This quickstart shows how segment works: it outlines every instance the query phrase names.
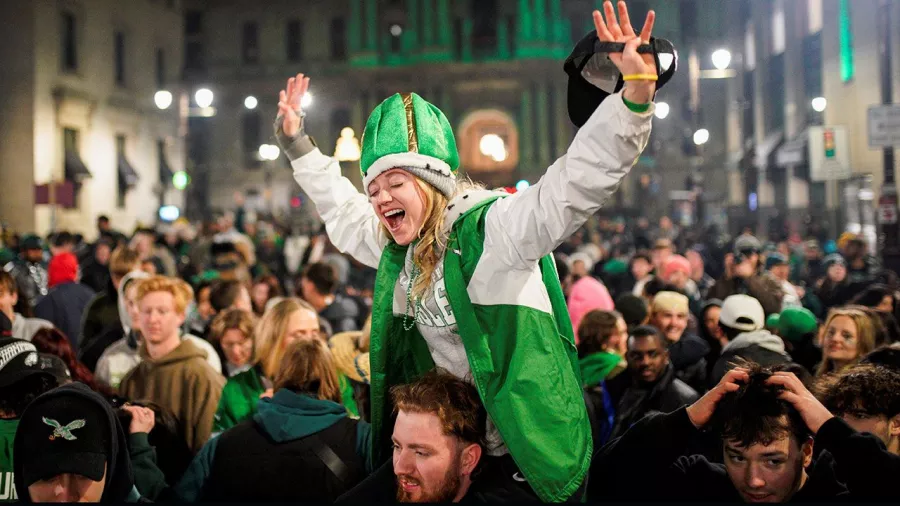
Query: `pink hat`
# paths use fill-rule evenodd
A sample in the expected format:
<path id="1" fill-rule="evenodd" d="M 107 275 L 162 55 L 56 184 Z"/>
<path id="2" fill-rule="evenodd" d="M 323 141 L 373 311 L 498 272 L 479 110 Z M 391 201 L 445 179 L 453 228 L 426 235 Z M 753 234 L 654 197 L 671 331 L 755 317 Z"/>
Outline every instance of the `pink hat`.
<path id="1" fill-rule="evenodd" d="M 672 275 L 676 272 L 681 271 L 690 277 L 691 271 L 691 265 L 686 257 L 679 255 L 671 255 L 663 267 L 662 277 L 664 281 L 668 282 Z"/>

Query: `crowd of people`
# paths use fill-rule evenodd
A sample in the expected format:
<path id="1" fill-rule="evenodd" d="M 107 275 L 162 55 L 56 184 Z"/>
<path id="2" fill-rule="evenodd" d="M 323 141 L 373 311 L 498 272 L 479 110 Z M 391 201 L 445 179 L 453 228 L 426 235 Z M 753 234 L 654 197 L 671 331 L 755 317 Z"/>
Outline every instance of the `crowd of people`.
<path id="1" fill-rule="evenodd" d="M 107 217 L 99 217 L 94 242 L 72 234 L 4 236 L 0 277 L 0 502 L 279 501 L 482 502 L 685 501 L 896 501 L 900 496 L 890 478 L 900 472 L 900 279 L 869 255 L 864 238 L 846 233 L 834 241 L 791 234 L 763 242 L 748 230 L 733 238 L 714 230 L 611 216 L 601 208 L 647 143 L 657 82 L 656 55 L 637 50 L 651 35 L 654 13 L 635 34 L 623 5 L 606 2 L 587 45 L 624 43 L 608 55 L 626 82 L 622 91 L 603 95 L 564 156 L 532 188 L 510 195 L 456 179 L 459 160 L 451 127 L 441 111 L 415 94 L 394 94 L 371 113 L 363 138 L 364 195 L 342 176 L 339 163 L 321 153 L 305 130 L 300 104 L 310 78 L 292 77 L 280 96 L 276 134 L 300 184 L 325 223 L 320 234 L 292 238 L 272 222 L 248 220 L 242 207 L 193 233 L 186 223 L 122 234 Z"/>

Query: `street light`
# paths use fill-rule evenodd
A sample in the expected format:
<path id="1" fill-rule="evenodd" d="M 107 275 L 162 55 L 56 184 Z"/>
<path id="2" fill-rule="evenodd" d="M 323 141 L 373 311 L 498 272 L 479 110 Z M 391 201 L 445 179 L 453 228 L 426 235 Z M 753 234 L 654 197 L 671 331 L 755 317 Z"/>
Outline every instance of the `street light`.
<path id="1" fill-rule="evenodd" d="M 262 144 L 259 148 L 258 152 L 260 159 L 264 160 L 271 161 L 277 160 L 280 155 L 280 150 L 278 146 L 270 144 Z"/>
<path id="2" fill-rule="evenodd" d="M 664 102 L 657 102 L 655 109 L 655 116 L 660 119 L 664 119 L 668 116 L 670 111 L 670 107 L 668 103 Z"/>
<path id="3" fill-rule="evenodd" d="M 172 103 L 173 99 L 171 92 L 164 90 L 160 90 L 155 93 L 154 97 L 154 101 L 158 109 L 163 110 L 167 109 Z"/>
<path id="4" fill-rule="evenodd" d="M 250 95 L 245 98 L 244 103 L 245 108 L 249 110 L 252 110 L 256 108 L 258 104 L 258 101 L 255 96 Z"/>
<path id="5" fill-rule="evenodd" d="M 823 97 L 817 97 L 811 100 L 811 104 L 814 111 L 821 113 L 826 109 L 827 105 L 827 100 Z"/>
<path id="6" fill-rule="evenodd" d="M 196 91 L 194 97 L 197 105 L 201 108 L 205 108 L 210 107 L 212 103 L 214 98 L 214 94 L 210 89 L 206 88 L 201 88 Z"/>
<path id="7" fill-rule="evenodd" d="M 705 144 L 710 139 L 710 134 L 708 130 L 704 128 L 697 130 L 693 135 L 693 142 L 699 146 Z"/>
<path id="8" fill-rule="evenodd" d="M 714 66 L 719 70 L 724 70 L 728 68 L 731 62 L 732 56 L 730 52 L 726 49 L 719 49 L 712 53 L 712 61 Z"/>
<path id="9" fill-rule="evenodd" d="M 483 155 L 491 157 L 495 162 L 502 162 L 506 160 L 508 156 L 508 153 L 505 147 L 505 143 L 499 135 L 493 134 L 486 134 L 480 139 L 479 146 L 480 151 Z"/>
<path id="10" fill-rule="evenodd" d="M 305 109 L 310 106 L 312 102 L 312 98 L 311 94 L 308 92 L 302 96 L 300 103 L 301 107 Z"/>
<path id="11" fill-rule="evenodd" d="M 346 127 L 341 130 L 340 136 L 336 143 L 335 154 L 335 158 L 340 162 L 351 162 L 358 161 L 361 156 L 361 150 L 359 141 L 355 136 L 353 129 L 349 127 Z"/>

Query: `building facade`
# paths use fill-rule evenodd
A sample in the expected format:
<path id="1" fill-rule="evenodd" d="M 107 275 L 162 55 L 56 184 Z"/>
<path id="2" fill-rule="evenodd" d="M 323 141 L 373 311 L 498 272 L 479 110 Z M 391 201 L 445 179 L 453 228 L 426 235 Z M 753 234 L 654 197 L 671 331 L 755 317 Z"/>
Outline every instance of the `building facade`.
<path id="1" fill-rule="evenodd" d="M 874 244 L 874 203 L 878 198 L 883 178 L 882 151 L 868 147 L 867 108 L 881 102 L 878 21 L 885 8 L 879 0 L 740 0 L 731 14 L 728 44 L 735 55 L 736 78 L 729 80 L 728 107 L 730 214 L 764 234 L 780 235 L 786 232 L 811 233 L 832 236 L 844 230 L 866 233 Z M 811 169 L 809 142 L 812 127 L 845 128 L 848 143 L 839 145 L 838 150 L 849 150 L 849 175 L 836 180 L 819 180 Z M 893 36 L 893 94 L 897 97 L 900 55 L 900 40 Z M 892 14 L 892 33 L 900 33 L 900 3 L 887 1 Z"/>
<path id="2" fill-rule="evenodd" d="M 154 92 L 165 87 L 177 93 L 181 76 L 184 29 L 180 0 L 34 0 L 0 3 L 0 127 L 0 221 L 18 231 L 45 234 L 52 228 L 93 235 L 95 217 L 105 213 L 119 230 L 130 231 L 138 224 L 154 224 L 161 201 L 181 205 L 181 192 L 171 188 L 171 173 L 185 168 L 184 122 L 177 106 L 160 111 L 154 104 Z"/>
<path id="3" fill-rule="evenodd" d="M 192 201 L 207 202 L 214 208 L 231 208 L 235 190 L 244 193 L 251 207 L 276 213 L 289 211 L 292 204 L 306 207 L 283 156 L 277 160 L 260 160 L 259 146 L 275 143 L 272 130 L 278 94 L 287 77 L 302 72 L 312 77 L 306 127 L 324 153 L 333 155 L 340 132 L 349 126 L 358 138 L 371 109 L 394 92 L 413 91 L 442 108 L 455 128 L 464 174 L 492 186 L 511 186 L 523 179 L 533 184 L 569 145 L 575 131 L 566 114 L 566 76 L 561 67 L 576 41 L 593 29 L 591 12 L 603 2 L 588 0 L 345 0 L 271 0 L 264 5 L 249 0 L 185 1 L 186 86 L 192 89 L 207 87 L 215 93 L 215 116 L 191 120 L 191 157 L 196 163 Z M 691 86 L 683 70 L 658 97 L 671 104 L 671 115 L 654 125 L 653 142 L 617 195 L 618 206 L 647 212 L 646 198 L 651 197 L 659 212 L 667 212 L 668 191 L 685 189 L 685 179 L 697 172 L 694 153 L 684 144 L 699 116 L 684 106 Z M 651 7 L 658 12 L 655 34 L 674 41 L 678 47 L 707 45 L 725 29 L 714 0 L 628 2 L 634 19 L 642 20 Z M 704 156 L 705 164 L 725 162 L 724 135 L 718 135 Z M 489 133 L 501 138 L 504 150 L 498 157 L 484 153 L 480 142 Z M 725 132 L 724 115 L 709 114 L 710 130 Z M 360 184 L 358 164 L 342 163 L 348 178 Z M 708 90 L 708 102 L 724 104 L 725 90 Z M 682 31 L 683 19 L 691 19 L 694 30 Z"/>

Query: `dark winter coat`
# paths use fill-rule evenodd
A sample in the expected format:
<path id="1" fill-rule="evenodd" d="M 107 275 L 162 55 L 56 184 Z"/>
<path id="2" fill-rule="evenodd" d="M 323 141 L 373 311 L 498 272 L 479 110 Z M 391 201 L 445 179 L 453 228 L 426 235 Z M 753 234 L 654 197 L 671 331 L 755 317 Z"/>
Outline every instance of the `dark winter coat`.
<path id="1" fill-rule="evenodd" d="M 675 376 L 699 393 L 705 391 L 706 387 L 708 368 L 706 358 L 710 351 L 710 345 L 702 339 L 692 334 L 685 332 L 679 341 L 670 345 L 668 349 L 670 360 L 675 370 Z"/>
<path id="2" fill-rule="evenodd" d="M 351 331 L 359 330 L 357 323 L 360 313 L 358 305 L 351 299 L 338 294 L 330 305 L 323 309 L 318 315 L 323 318 L 329 323 L 334 334 Z"/>
<path id="3" fill-rule="evenodd" d="M 85 311 L 95 294 L 89 287 L 75 282 L 69 282 L 58 285 L 51 289 L 47 295 L 40 299 L 34 310 L 35 316 L 51 322 L 68 337 L 73 349 L 77 353 L 78 349 L 81 326 Z"/>
<path id="4" fill-rule="evenodd" d="M 685 405 L 693 404 L 699 397 L 698 393 L 688 385 L 676 378 L 673 366 L 669 363 L 661 377 L 653 385 L 642 385 L 633 381 L 629 373 L 623 373 L 605 383 L 609 390 L 615 410 L 615 419 L 610 439 L 618 437 L 645 416 L 652 413 L 673 411 Z"/>

